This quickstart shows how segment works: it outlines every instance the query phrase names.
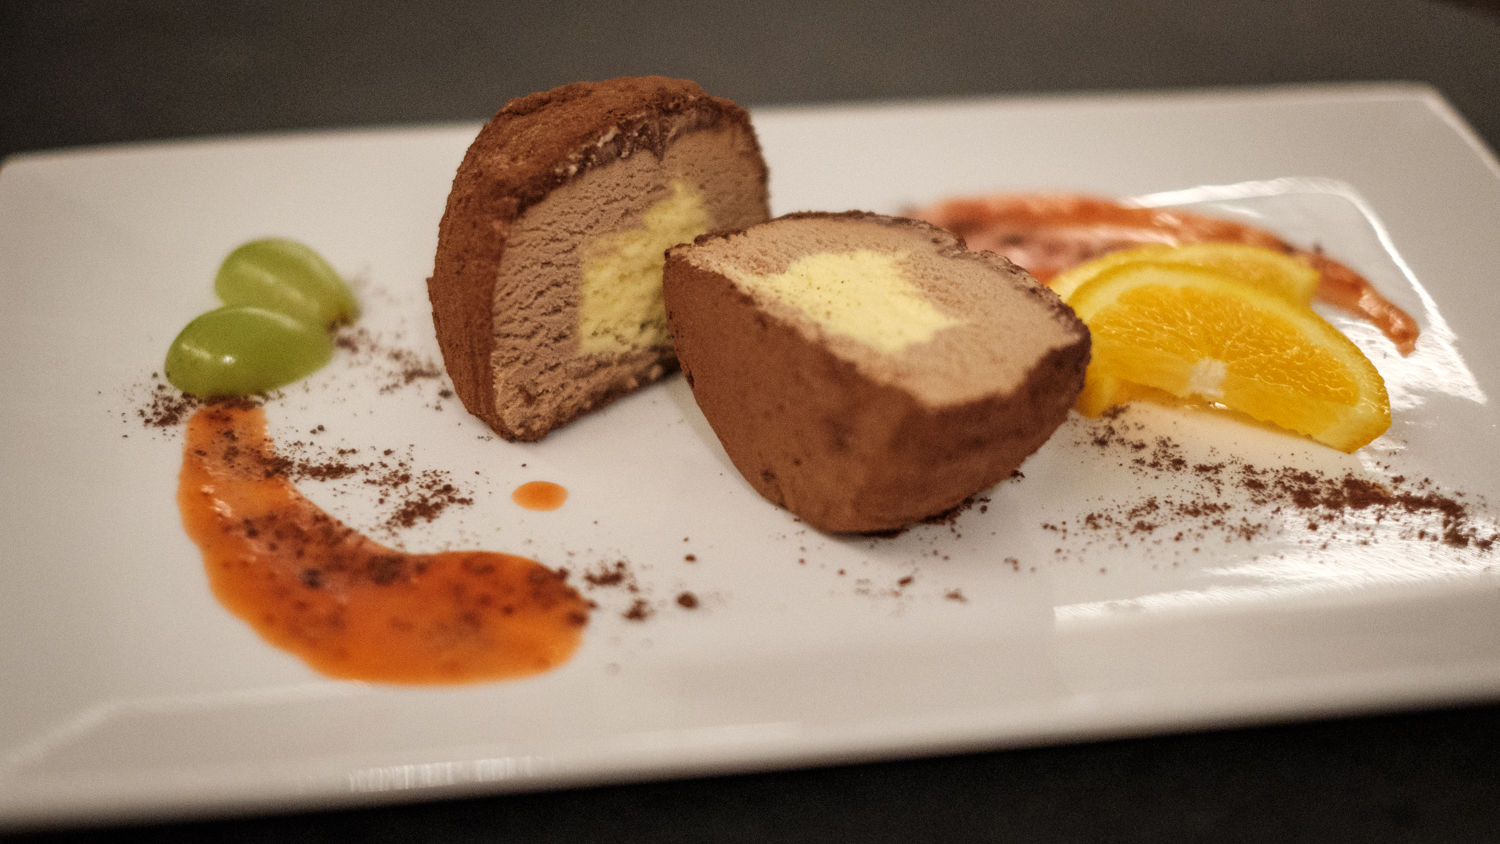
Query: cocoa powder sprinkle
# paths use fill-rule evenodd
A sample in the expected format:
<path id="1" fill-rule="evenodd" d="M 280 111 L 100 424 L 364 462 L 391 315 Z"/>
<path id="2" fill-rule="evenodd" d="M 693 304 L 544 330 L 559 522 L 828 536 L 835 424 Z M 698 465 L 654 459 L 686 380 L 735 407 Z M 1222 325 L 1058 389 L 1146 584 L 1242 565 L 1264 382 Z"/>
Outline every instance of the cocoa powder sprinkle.
<path id="1" fill-rule="evenodd" d="M 654 612 L 649 603 L 643 599 L 636 599 L 631 605 L 622 615 L 624 619 L 632 621 L 644 621 L 652 616 Z"/>
<path id="2" fill-rule="evenodd" d="M 1081 440 L 1138 476 L 1171 482 L 1170 491 L 1095 507 L 1072 522 L 1044 523 L 1042 528 L 1086 545 L 1103 540 L 1122 547 L 1142 541 L 1166 542 L 1200 551 L 1204 541 L 1247 542 L 1279 535 L 1298 522 L 1312 533 L 1334 528 L 1348 535 L 1369 534 L 1371 522 L 1398 530 L 1404 538 L 1490 552 L 1498 536 L 1491 519 L 1478 517 L 1484 506 L 1459 493 L 1442 490 L 1430 479 L 1414 480 L 1401 475 L 1378 479 L 1349 471 L 1331 473 L 1302 467 L 1258 466 L 1237 456 L 1190 464 L 1180 445 L 1169 437 L 1149 434 L 1144 425 L 1127 419 L 1128 408 L 1115 408 L 1090 424 Z"/>

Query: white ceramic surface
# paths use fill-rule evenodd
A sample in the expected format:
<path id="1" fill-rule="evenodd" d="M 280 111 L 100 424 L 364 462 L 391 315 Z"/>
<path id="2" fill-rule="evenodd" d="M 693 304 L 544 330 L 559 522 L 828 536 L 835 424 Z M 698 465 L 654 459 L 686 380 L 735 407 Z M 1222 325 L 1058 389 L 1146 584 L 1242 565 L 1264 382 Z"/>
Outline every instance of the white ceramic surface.
<path id="1" fill-rule="evenodd" d="M 599 606 L 575 659 L 540 678 L 457 688 L 395 688 L 326 680 L 263 641 L 213 600 L 173 502 L 182 430 L 149 428 L 139 418 L 168 343 L 190 318 L 213 305 L 211 276 L 230 247 L 272 233 L 307 241 L 356 281 L 380 347 L 436 359 L 423 287 L 448 186 L 475 125 L 170 143 L 18 156 L 0 168 L 0 719 L 0 824 L 178 815 L 534 788 L 981 749 L 1494 699 L 1500 694 L 1500 580 L 1496 553 L 1421 538 L 1417 516 L 1307 526 L 1307 514 L 1253 507 L 1234 483 L 1214 498 L 1194 475 L 1132 468 L 1129 447 L 1092 445 L 1099 424 L 1074 417 L 1023 469 L 950 525 L 923 526 L 888 540 L 822 537 L 759 499 L 731 468 L 679 378 L 635 395 L 532 446 L 496 440 L 431 378 L 403 384 L 389 361 L 347 356 L 267 405 L 273 436 L 353 449 L 398 448 L 418 470 L 446 471 L 476 502 L 394 538 L 410 550 L 474 547 L 518 553 L 578 571 L 626 559 L 640 591 L 590 589 Z M 1166 409 L 1135 409 L 1118 422 L 1143 443 L 1168 436 L 1185 459 L 1346 472 L 1464 494 L 1478 536 L 1493 536 L 1500 489 L 1495 271 L 1500 261 L 1500 166 L 1438 96 L 1419 86 L 1375 85 L 762 110 L 754 115 L 771 168 L 774 210 L 862 208 L 892 212 L 948 195 L 1065 188 L 1196 208 L 1257 223 L 1346 260 L 1421 320 L 1419 352 L 1403 359 L 1367 326 L 1332 315 L 1369 352 L 1389 382 L 1396 414 L 1392 432 L 1353 457 L 1263 429 Z M 1140 532 L 1089 529 L 1088 513 L 1122 514 L 1151 498 L 1223 502 L 1254 536 L 1191 521 Z M 373 534 L 388 511 L 357 484 L 303 484 L 303 491 L 337 516 Z M 537 514 L 511 504 L 510 489 L 530 478 L 558 481 L 572 493 L 562 510 Z M 622 617 L 636 597 L 655 609 L 645 622 Z M 685 590 L 701 599 L 692 611 L 674 601 Z"/>

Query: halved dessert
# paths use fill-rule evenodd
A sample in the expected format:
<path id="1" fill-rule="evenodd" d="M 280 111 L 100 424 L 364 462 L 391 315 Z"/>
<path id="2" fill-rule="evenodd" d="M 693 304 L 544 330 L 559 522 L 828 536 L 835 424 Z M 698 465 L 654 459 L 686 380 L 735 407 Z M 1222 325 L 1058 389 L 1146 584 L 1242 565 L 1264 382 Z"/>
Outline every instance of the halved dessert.
<path id="1" fill-rule="evenodd" d="M 698 404 L 735 466 L 761 495 L 826 532 L 874 532 L 898 529 L 951 509 L 1008 476 L 1060 426 L 1082 387 L 1091 345 L 1087 329 L 1058 297 L 1008 260 L 987 252 L 972 252 L 952 233 L 918 221 L 859 212 L 792 214 L 739 231 L 706 235 L 668 250 L 664 276 L 666 311 L 683 371 Z"/>
<path id="2" fill-rule="evenodd" d="M 436 331 L 448 372 L 465 407 L 506 439 L 530 441 L 676 369 L 676 361 L 661 302 L 660 283 L 664 249 L 706 232 L 748 226 L 768 218 L 766 167 L 746 111 L 729 101 L 707 95 L 696 83 L 657 76 L 568 85 L 511 101 L 481 131 L 459 167 L 441 224 L 434 272 L 428 283 Z"/>

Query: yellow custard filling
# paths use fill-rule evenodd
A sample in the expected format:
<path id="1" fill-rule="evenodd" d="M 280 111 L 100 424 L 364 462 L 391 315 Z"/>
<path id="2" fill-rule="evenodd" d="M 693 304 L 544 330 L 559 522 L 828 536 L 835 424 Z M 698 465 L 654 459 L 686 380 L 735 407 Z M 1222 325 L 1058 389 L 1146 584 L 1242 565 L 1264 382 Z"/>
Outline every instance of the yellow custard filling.
<path id="1" fill-rule="evenodd" d="M 910 345 L 930 341 L 939 330 L 959 324 L 959 320 L 943 314 L 922 296 L 920 289 L 904 276 L 900 254 L 862 249 L 848 252 L 813 254 L 796 260 L 782 274 L 756 275 L 730 270 L 730 277 L 742 288 L 752 293 L 761 292 L 799 309 L 828 332 L 852 338 L 891 355 Z"/>
<path id="2" fill-rule="evenodd" d="M 584 266 L 580 318 L 581 351 L 585 353 L 616 353 L 671 344 L 661 292 L 665 249 L 690 240 L 710 230 L 711 220 L 698 191 L 679 181 L 671 182 L 672 195 L 647 208 L 641 228 L 601 236 L 589 245 Z"/>

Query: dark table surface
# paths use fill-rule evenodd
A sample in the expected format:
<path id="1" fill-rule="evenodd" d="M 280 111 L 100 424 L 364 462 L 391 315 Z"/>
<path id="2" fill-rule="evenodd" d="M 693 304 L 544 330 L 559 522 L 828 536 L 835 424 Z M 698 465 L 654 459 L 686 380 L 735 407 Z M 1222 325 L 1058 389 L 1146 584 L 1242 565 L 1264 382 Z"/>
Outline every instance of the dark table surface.
<path id="1" fill-rule="evenodd" d="M 452 3 L 134 0 L 0 0 L 0 154 L 83 145 L 329 127 L 374 126 L 485 118 L 511 97 L 580 79 L 654 73 L 697 79 L 710 91 L 751 106 L 969 95 L 1232 86 L 1351 80 L 1415 80 L 1432 84 L 1450 100 L 1492 148 L 1500 147 L 1500 2 L 1397 0 L 1178 0 L 822 3 L 647 0 L 630 6 L 466 1 Z M 928 841 L 1500 841 L 1500 705 L 1453 709 L 860 765 L 313 813 L 34 833 L 38 840 L 413 841 Z"/>

